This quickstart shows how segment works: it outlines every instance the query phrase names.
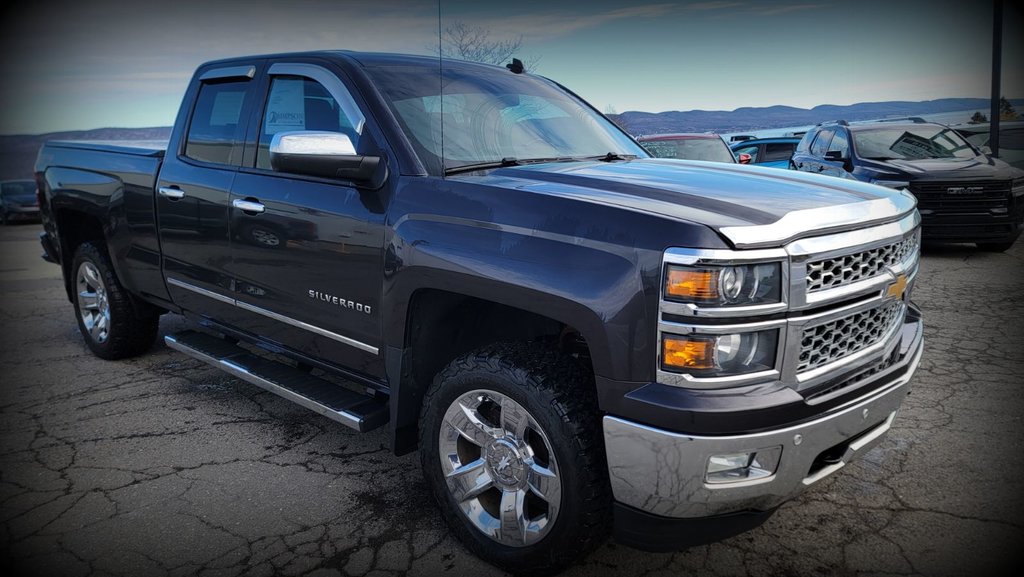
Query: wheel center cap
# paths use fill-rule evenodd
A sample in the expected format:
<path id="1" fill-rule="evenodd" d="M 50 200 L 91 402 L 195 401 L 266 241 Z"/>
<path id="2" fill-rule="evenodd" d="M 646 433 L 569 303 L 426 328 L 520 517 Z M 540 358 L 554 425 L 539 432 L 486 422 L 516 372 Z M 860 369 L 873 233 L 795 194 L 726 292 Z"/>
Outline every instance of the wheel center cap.
<path id="1" fill-rule="evenodd" d="M 522 456 L 514 444 L 504 439 L 494 440 L 488 447 L 485 459 L 494 479 L 500 484 L 507 487 L 518 486 L 523 481 L 525 468 Z"/>

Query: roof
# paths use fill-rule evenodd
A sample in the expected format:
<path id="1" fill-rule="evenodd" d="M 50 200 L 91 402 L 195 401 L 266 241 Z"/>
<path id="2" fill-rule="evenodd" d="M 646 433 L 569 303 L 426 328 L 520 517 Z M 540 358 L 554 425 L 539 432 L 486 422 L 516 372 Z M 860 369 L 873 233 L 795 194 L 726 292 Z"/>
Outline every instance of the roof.
<path id="1" fill-rule="evenodd" d="M 802 137 L 767 137 L 765 138 L 761 138 L 751 139 L 730 143 L 730 147 L 748 146 L 752 144 L 769 143 L 799 143 Z"/>
<path id="2" fill-rule="evenodd" d="M 408 66 L 437 67 L 440 60 L 446 67 L 457 68 L 483 68 L 491 70 L 506 70 L 503 66 L 494 65 L 449 58 L 440 59 L 436 56 L 374 52 L 361 52 L 345 50 L 320 50 L 314 51 L 246 55 L 207 62 L 202 66 L 212 65 L 229 64 L 257 59 L 273 59 L 307 57 L 331 58 L 348 60 L 364 67 L 385 66 Z"/>

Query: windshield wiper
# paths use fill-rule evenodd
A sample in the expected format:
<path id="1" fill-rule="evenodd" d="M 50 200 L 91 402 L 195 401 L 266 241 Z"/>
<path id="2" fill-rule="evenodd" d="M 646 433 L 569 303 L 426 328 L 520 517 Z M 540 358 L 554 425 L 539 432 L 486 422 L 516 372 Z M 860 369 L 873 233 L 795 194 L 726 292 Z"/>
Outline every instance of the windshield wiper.
<path id="1" fill-rule="evenodd" d="M 446 176 L 466 172 L 471 172 L 490 169 L 548 162 L 562 162 L 576 160 L 571 157 L 557 157 L 539 158 L 519 159 L 511 157 L 506 157 L 499 161 L 492 161 L 469 164 L 446 168 L 444 173 Z"/>
<path id="2" fill-rule="evenodd" d="M 637 158 L 636 155 L 623 155 L 613 152 L 608 152 L 607 154 L 601 155 L 582 157 L 578 157 L 579 160 L 596 160 L 604 162 L 610 162 L 618 160 L 628 160 Z"/>

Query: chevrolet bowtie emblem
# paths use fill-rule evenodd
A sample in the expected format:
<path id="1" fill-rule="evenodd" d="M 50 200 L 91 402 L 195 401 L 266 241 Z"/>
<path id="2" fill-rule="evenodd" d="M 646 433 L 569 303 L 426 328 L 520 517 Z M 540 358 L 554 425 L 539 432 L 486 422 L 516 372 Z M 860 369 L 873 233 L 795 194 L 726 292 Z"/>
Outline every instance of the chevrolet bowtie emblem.
<path id="1" fill-rule="evenodd" d="M 902 299 L 907 286 L 907 278 L 905 274 L 900 274 L 893 283 L 888 286 L 886 292 L 886 297 L 889 298 Z"/>

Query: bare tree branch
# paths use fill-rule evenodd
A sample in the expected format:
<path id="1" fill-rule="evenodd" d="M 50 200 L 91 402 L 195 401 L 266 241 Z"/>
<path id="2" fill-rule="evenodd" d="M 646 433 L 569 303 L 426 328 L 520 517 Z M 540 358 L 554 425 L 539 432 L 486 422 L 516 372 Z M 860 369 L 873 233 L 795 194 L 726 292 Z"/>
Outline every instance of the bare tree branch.
<path id="1" fill-rule="evenodd" d="M 481 26 L 473 26 L 461 21 L 452 21 L 441 32 L 441 56 L 448 58 L 452 58 L 498 65 L 503 65 L 511 62 L 512 58 L 521 50 L 523 42 L 523 35 L 505 39 L 492 39 L 490 30 Z M 540 59 L 536 58 L 525 59 L 521 58 L 527 71 L 535 70 Z"/>

